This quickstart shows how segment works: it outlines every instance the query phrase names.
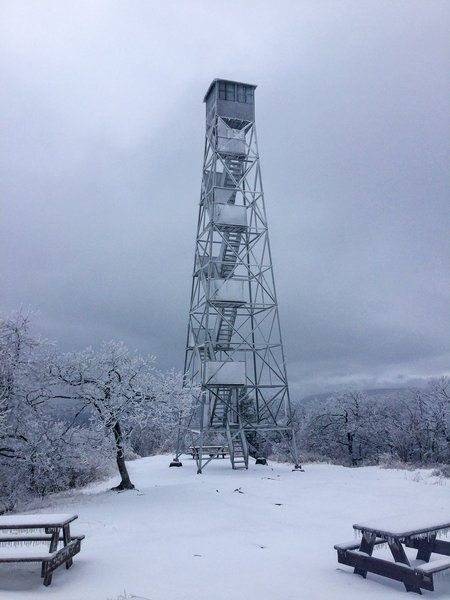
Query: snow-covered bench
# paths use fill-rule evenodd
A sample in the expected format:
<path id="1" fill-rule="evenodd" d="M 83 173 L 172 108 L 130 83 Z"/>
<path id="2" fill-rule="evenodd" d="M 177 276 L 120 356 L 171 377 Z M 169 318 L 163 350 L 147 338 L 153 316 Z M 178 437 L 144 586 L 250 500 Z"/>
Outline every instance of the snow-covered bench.
<path id="1" fill-rule="evenodd" d="M 360 543 L 350 542 L 333 546 L 337 551 L 339 563 L 354 567 L 354 572 L 364 577 L 370 572 L 403 582 L 407 591 L 411 591 L 421 594 L 420 588 L 434 591 L 433 574 L 450 569 L 450 558 L 436 558 L 431 556 L 438 554 L 450 557 L 450 542 L 437 538 L 438 533 L 447 532 L 450 528 L 450 514 L 445 514 L 441 519 L 437 518 L 421 519 L 416 520 L 404 515 L 383 520 L 352 525 L 354 529 L 362 534 Z M 372 556 L 375 545 L 385 544 L 389 547 L 395 562 L 381 558 Z M 417 549 L 417 557 L 410 561 L 403 546 Z"/>
<path id="2" fill-rule="evenodd" d="M 72 564 L 74 555 L 80 552 L 83 535 L 70 535 L 70 523 L 76 519 L 78 515 L 64 514 L 31 514 L 29 515 L 8 515 L 0 516 L 0 563 L 23 562 L 41 562 L 41 575 L 44 579 L 44 585 L 50 585 L 53 572 L 57 567 L 65 563 L 67 570 Z"/>

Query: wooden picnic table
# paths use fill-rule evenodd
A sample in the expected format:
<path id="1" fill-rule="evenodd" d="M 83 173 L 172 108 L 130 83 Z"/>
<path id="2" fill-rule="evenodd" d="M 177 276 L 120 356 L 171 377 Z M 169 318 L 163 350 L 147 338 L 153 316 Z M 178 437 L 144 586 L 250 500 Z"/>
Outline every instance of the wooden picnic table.
<path id="1" fill-rule="evenodd" d="M 420 588 L 434 591 L 433 574 L 450 568 L 450 558 L 437 558 L 431 555 L 442 555 L 446 557 L 450 557 L 450 542 L 437 537 L 440 533 L 447 532 L 450 528 L 450 515 L 446 514 L 442 517 L 426 517 L 419 520 L 406 515 L 354 524 L 353 529 L 362 535 L 359 543 L 352 542 L 334 545 L 338 555 L 338 562 L 354 567 L 354 572 L 365 578 L 368 572 L 384 576 L 404 583 L 406 590 L 421 594 Z M 384 544 L 389 547 L 394 561 L 372 556 L 375 546 Z M 405 551 L 405 547 L 417 549 L 416 559 L 409 559 Z"/>
<path id="2" fill-rule="evenodd" d="M 42 562 L 41 575 L 44 579 L 43 583 L 47 586 L 51 583 L 53 571 L 65 562 L 67 570 L 72 564 L 74 555 L 80 551 L 81 541 L 86 536 L 82 535 L 72 536 L 70 530 L 70 524 L 79 516 L 75 514 L 31 514 L 27 515 L 6 515 L 0 516 L 0 563 L 21 562 Z"/>
<path id="3" fill-rule="evenodd" d="M 217 458 L 221 457 L 224 459 L 227 455 L 229 451 L 228 448 L 229 447 L 217 445 L 211 445 L 207 446 L 202 446 L 202 450 L 203 454 L 208 454 L 212 458 Z M 193 458 L 199 458 L 200 446 L 189 446 L 189 451 Z"/>

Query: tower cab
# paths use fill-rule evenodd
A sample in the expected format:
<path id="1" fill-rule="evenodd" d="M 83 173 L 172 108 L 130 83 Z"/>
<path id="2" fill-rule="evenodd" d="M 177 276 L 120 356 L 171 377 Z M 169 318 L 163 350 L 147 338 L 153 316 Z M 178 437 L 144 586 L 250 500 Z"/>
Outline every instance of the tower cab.
<path id="1" fill-rule="evenodd" d="M 214 79 L 208 89 L 204 99 L 206 106 L 207 125 L 217 116 L 227 119 L 229 126 L 238 129 L 255 120 L 255 111 L 254 92 L 257 86 L 250 84 L 221 79 Z"/>

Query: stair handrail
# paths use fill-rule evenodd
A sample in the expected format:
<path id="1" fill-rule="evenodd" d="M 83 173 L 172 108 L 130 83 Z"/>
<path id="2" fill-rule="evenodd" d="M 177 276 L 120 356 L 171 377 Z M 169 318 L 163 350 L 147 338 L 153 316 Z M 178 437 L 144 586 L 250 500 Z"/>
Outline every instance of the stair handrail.
<path id="1" fill-rule="evenodd" d="M 231 433 L 229 422 L 227 419 L 226 428 L 226 435 L 228 443 L 230 455 L 230 459 L 233 469 L 234 467 L 234 448 Z"/>
<path id="2" fill-rule="evenodd" d="M 239 417 L 238 421 L 239 425 L 239 432 L 244 458 L 246 468 L 248 468 L 249 451 L 247 439 L 245 435 L 245 431 L 243 427 L 242 428 L 242 424 L 240 416 Z"/>

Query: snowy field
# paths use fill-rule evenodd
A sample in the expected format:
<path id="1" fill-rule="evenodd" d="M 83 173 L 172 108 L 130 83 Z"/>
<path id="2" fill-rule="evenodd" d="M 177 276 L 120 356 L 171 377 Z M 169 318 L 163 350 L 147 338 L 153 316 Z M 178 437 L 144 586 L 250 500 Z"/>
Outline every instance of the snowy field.
<path id="1" fill-rule="evenodd" d="M 215 461 L 198 477 L 193 459 L 184 457 L 183 468 L 167 468 L 171 457 L 159 456 L 131 462 L 129 468 L 137 490 L 118 494 L 107 490 L 118 480 L 112 480 L 69 495 L 60 495 L 44 502 L 33 512 L 78 513 L 79 519 L 73 524 L 72 533 L 84 533 L 86 537 L 71 569 L 67 571 L 62 567 L 56 570 L 50 588 L 43 587 L 38 564 L 0 565 L 0 600 L 30 600 L 46 598 L 58 600 L 115 600 L 123 594 L 151 600 L 397 600 L 409 598 L 402 584 L 370 574 L 366 580 L 352 573 L 352 569 L 338 564 L 333 544 L 353 539 L 352 523 L 402 513 L 424 515 L 450 509 L 450 482 L 431 477 L 430 471 L 387 470 L 373 467 L 355 469 L 326 465 L 306 465 L 304 473 L 291 471 L 290 466 L 273 463 L 266 467 L 251 465 L 248 471 L 233 471 L 227 459 Z M 437 600 L 450 599 L 450 576 L 435 576 L 435 591 L 422 594 Z"/>

